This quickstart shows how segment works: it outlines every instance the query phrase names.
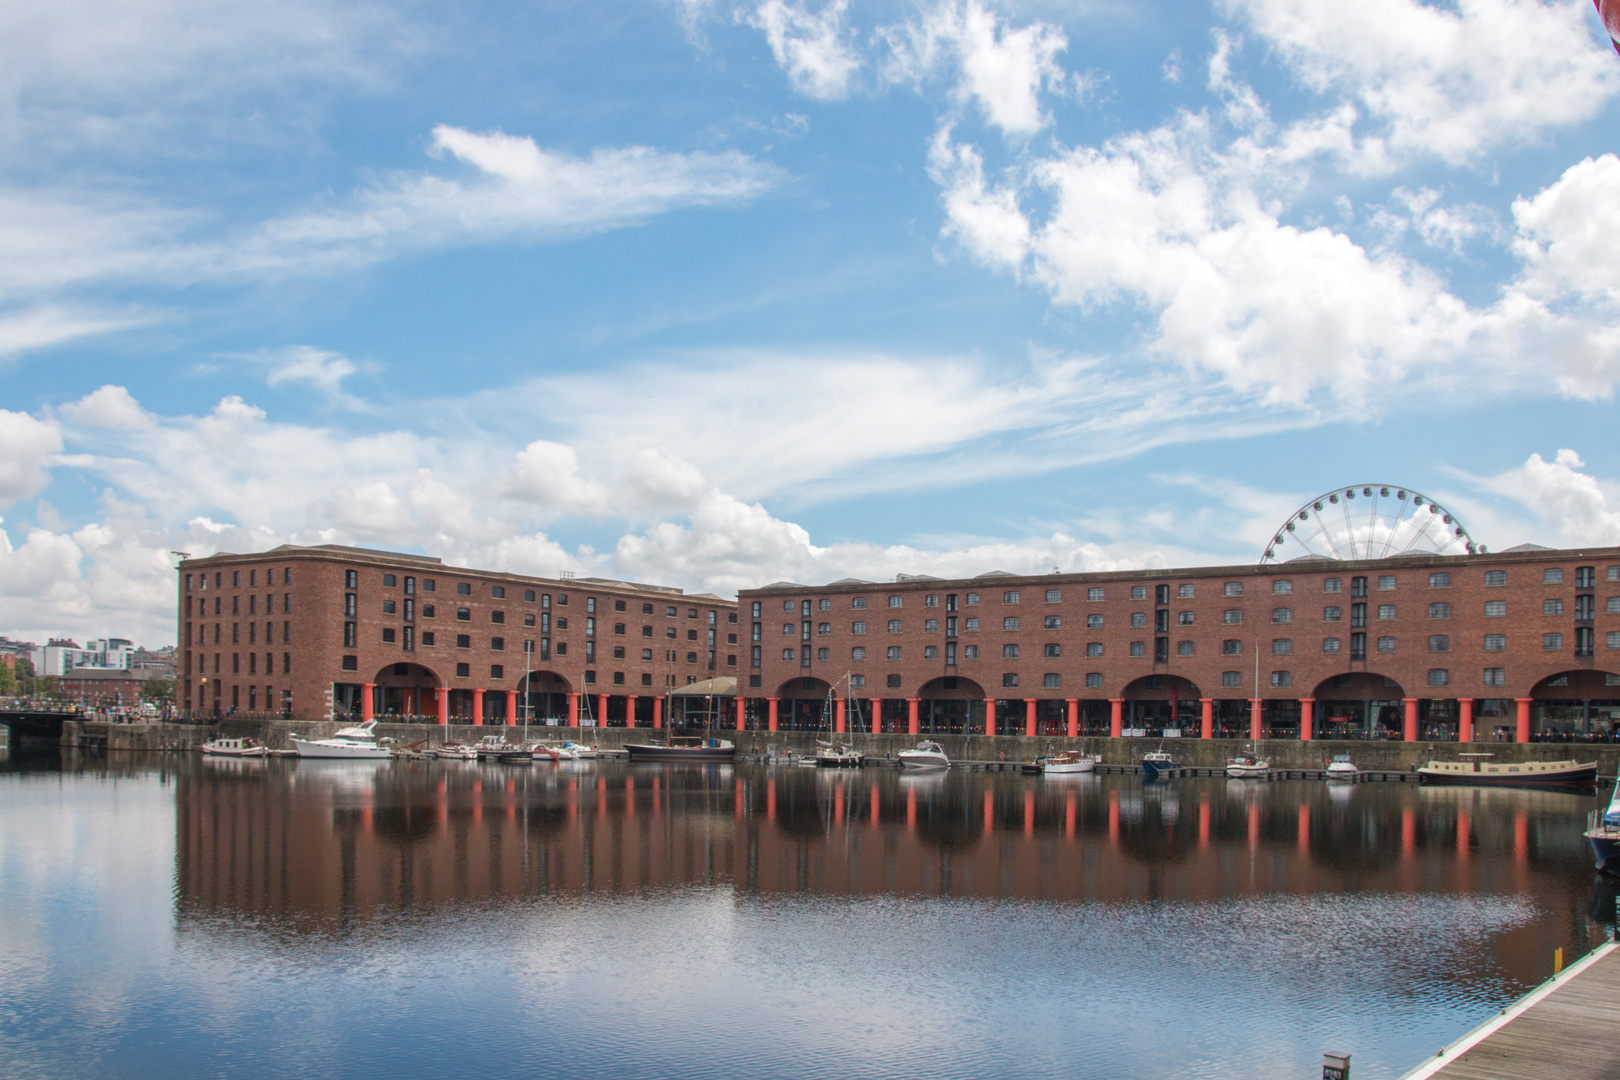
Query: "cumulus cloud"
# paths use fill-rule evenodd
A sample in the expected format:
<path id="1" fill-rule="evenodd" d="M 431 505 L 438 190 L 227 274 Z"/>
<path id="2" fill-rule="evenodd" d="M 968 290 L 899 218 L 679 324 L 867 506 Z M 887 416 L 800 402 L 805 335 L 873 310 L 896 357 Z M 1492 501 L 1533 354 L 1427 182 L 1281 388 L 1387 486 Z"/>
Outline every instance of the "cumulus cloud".
<path id="1" fill-rule="evenodd" d="M 511 498 L 532 502 L 544 507 L 598 517 L 608 511 L 608 500 L 606 487 L 581 475 L 578 454 L 572 446 L 544 440 L 535 440 L 519 452 L 503 486 L 503 493 Z"/>
<path id="2" fill-rule="evenodd" d="M 8 505 L 20 499 L 28 498 L 44 489 L 49 481 L 48 469 L 54 456 L 63 450 L 61 431 L 53 422 L 36 418 L 26 413 L 0 409 L 0 506 Z"/>
<path id="3" fill-rule="evenodd" d="M 630 467 L 623 477 L 627 490 L 650 506 L 662 509 L 679 509 L 688 507 L 709 487 L 702 471 L 695 465 L 660 447 L 648 447 L 637 451 L 632 457 Z"/>
<path id="4" fill-rule="evenodd" d="M 1604 485 L 1583 470 L 1587 467 L 1577 452 L 1570 449 L 1559 449 L 1553 461 L 1545 461 L 1540 454 L 1532 454 L 1521 468 L 1496 479 L 1500 488 L 1515 496 L 1533 511 L 1553 537 L 1551 542 L 1567 546 L 1620 544 L 1620 508 L 1611 508 L 1608 497 L 1615 493 L 1613 485 Z"/>
<path id="5" fill-rule="evenodd" d="M 231 358 L 243 360 L 262 368 L 267 385 L 302 384 L 315 389 L 331 401 L 352 409 L 364 409 L 366 404 L 343 389 L 344 380 L 362 370 L 360 365 L 342 354 L 305 345 L 290 345 L 283 348 L 263 350 L 247 354 L 231 354 Z"/>
<path id="6" fill-rule="evenodd" d="M 1010 135 L 1031 135 L 1051 121 L 1041 108 L 1039 94 L 1043 87 L 1061 90 L 1066 77 L 1056 57 L 1067 48 L 1067 39 L 1060 28 L 1038 21 L 1015 29 L 976 0 L 948 1 L 925 10 L 918 20 L 882 32 L 891 49 L 887 72 L 890 80 L 923 83 L 942 70 L 950 70 L 955 78 L 954 95 L 959 102 L 975 104 L 986 121 Z"/>
<path id="7" fill-rule="evenodd" d="M 776 63 L 786 72 L 795 91 L 818 100 L 840 100 L 848 94 L 852 78 L 860 66 L 860 60 L 850 44 L 842 21 L 849 0 L 830 0 L 817 12 L 786 0 L 767 0 L 755 7 L 747 16 L 748 23 L 764 33 Z"/>
<path id="8" fill-rule="evenodd" d="M 1412 0 L 1365 0 L 1350 5 L 1323 0 L 1223 0 L 1222 7 L 1252 28 L 1295 75 L 1319 93 L 1343 95 L 1371 124 L 1357 161 L 1362 169 L 1386 168 L 1401 160 L 1435 157 L 1454 165 L 1468 162 L 1502 144 L 1533 142 L 1551 129 L 1591 119 L 1620 88 L 1620 71 L 1591 34 L 1584 0 L 1461 0 L 1455 5 L 1434 5 Z"/>

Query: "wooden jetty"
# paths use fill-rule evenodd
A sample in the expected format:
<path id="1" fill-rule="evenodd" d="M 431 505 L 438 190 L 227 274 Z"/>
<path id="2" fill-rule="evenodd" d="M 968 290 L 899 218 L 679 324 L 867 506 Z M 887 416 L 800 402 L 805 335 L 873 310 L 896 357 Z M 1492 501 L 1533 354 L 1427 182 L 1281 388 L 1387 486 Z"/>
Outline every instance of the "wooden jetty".
<path id="1" fill-rule="evenodd" d="M 1495 1017 L 1404 1076 L 1400 1080 L 1595 1080 L 1620 1077 L 1620 1038 L 1615 1038 L 1620 1012 L 1620 946 L 1609 941 Z"/>

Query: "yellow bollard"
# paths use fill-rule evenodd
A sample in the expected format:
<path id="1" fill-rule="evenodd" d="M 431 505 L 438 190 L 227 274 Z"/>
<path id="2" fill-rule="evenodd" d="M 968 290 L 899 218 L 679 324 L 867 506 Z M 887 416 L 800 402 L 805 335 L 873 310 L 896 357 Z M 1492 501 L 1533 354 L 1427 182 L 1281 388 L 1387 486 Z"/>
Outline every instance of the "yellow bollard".
<path id="1" fill-rule="evenodd" d="M 1563 966 L 1563 948 L 1560 947 L 1555 950 L 1554 959 L 1554 975 L 1561 973 Z"/>

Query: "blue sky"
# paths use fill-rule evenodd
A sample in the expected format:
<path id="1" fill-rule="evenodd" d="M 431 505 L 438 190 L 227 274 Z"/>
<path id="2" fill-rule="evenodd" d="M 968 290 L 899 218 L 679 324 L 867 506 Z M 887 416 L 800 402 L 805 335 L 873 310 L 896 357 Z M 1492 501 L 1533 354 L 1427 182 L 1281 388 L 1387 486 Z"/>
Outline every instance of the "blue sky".
<path id="1" fill-rule="evenodd" d="M 288 541 L 400 548 L 485 567 L 623 577 L 723 592 L 774 581 L 1252 561 L 1290 510 L 1331 487 L 1367 481 L 1398 482 L 1443 500 L 1486 545 L 1620 543 L 1614 387 L 1620 366 L 1620 159 L 1615 158 L 1620 62 L 1587 0 L 1096 2 L 681 2 L 436 6 L 377 3 L 57 0 L 0 11 L 0 634 L 129 634 L 151 645 L 173 642 L 171 551 L 259 550 Z"/>

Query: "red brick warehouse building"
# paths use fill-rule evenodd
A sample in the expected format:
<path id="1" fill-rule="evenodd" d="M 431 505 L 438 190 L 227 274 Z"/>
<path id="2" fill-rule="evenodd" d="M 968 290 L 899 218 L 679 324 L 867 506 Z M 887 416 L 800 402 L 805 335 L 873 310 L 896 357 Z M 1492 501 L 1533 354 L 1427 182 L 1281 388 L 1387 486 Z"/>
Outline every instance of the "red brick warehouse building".
<path id="1" fill-rule="evenodd" d="M 735 603 L 671 588 L 597 579 L 549 579 L 445 566 L 440 559 L 335 546 L 287 546 L 258 554 L 223 554 L 183 561 L 178 568 L 182 706 L 193 716 L 253 715 L 323 720 L 334 715 L 480 723 L 518 723 L 527 704 L 531 718 L 659 726 L 666 691 L 737 672 L 738 632 Z"/>
<path id="2" fill-rule="evenodd" d="M 891 584 L 844 580 L 820 587 L 782 583 L 739 594 L 748 636 L 746 726 L 791 729 L 841 725 L 851 731 L 871 731 L 874 713 L 883 732 L 1046 735 L 1161 735 L 1324 738 L 1489 739 L 1608 732 L 1620 715 L 1620 548 L 1557 550 L 1530 547 L 1494 554 L 1431 555 L 1090 574 L 1012 575 L 996 572 L 958 581 L 904 576 Z"/>

